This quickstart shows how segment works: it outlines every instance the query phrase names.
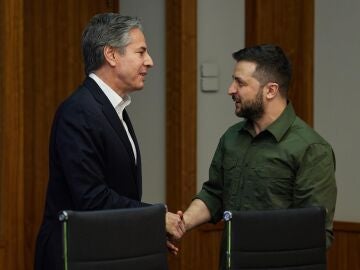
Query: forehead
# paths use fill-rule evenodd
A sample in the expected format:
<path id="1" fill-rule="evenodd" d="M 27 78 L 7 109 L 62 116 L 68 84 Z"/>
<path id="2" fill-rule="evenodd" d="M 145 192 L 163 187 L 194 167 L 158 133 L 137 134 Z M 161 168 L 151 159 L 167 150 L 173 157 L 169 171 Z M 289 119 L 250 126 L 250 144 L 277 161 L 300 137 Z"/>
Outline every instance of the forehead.
<path id="1" fill-rule="evenodd" d="M 256 69 L 256 63 L 248 61 L 240 61 L 236 63 L 234 69 L 234 76 L 237 77 L 237 76 L 242 77 L 252 77 L 253 74 Z"/>
<path id="2" fill-rule="evenodd" d="M 146 42 L 145 37 L 142 31 L 138 28 L 133 28 L 135 29 L 130 30 L 129 34 L 130 38 L 130 43 L 126 46 L 129 47 L 133 46 L 138 47 L 146 47 Z"/>

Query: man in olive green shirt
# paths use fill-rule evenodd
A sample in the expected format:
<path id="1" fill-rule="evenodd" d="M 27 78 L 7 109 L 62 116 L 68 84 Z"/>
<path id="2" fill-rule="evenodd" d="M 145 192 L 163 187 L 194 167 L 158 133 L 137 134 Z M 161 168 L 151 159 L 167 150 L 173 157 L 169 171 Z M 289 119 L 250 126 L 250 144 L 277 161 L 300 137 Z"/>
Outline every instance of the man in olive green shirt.
<path id="1" fill-rule="evenodd" d="M 297 116 L 287 96 L 291 75 L 290 63 L 280 47 L 272 45 L 263 45 L 243 49 L 233 54 L 236 63 L 233 74 L 233 80 L 228 91 L 235 103 L 235 114 L 246 119 L 229 128 L 221 138 L 210 167 L 209 178 L 183 215 L 183 219 L 186 231 L 205 222 L 211 222 L 215 223 L 221 220 L 225 210 L 254 210 L 288 208 L 297 208 L 316 205 L 326 208 L 326 223 L 327 245 L 329 247 L 333 238 L 332 228 L 337 190 L 335 180 L 335 159 L 331 146 L 318 134 Z"/>

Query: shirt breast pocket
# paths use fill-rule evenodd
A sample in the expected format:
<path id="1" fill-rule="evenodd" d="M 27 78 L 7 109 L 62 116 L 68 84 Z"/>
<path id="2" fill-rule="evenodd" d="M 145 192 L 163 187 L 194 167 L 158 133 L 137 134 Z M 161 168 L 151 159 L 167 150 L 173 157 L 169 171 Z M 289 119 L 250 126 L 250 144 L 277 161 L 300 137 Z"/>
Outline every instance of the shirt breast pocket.
<path id="1" fill-rule="evenodd" d="M 272 195 L 284 196 L 290 198 L 292 197 L 293 192 L 294 178 L 294 174 L 291 169 L 287 168 L 274 167 L 270 166 L 264 166 L 260 168 L 255 168 L 255 173 L 260 181 L 261 181 L 269 194 Z"/>

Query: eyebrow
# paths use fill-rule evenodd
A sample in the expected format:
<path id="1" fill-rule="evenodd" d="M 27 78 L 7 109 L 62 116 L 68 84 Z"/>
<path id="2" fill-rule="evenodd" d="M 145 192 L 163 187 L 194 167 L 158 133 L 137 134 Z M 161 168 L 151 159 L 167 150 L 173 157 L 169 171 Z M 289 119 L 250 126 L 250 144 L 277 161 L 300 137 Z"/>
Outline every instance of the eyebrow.
<path id="1" fill-rule="evenodd" d="M 141 48 L 137 48 L 140 50 L 147 51 L 147 47 L 143 46 L 139 47 Z"/>
<path id="2" fill-rule="evenodd" d="M 242 78 L 232 75 L 233 80 L 235 80 L 239 83 L 241 83 L 245 84 L 246 83 Z"/>

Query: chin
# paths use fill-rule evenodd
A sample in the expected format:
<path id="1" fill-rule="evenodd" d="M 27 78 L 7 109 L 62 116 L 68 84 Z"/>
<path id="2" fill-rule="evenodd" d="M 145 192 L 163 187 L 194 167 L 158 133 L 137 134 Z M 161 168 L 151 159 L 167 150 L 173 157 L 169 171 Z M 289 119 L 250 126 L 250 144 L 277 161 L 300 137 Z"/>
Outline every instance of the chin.
<path id="1" fill-rule="evenodd" d="M 132 86 L 133 90 L 136 90 L 134 91 L 139 90 L 140 90 L 144 88 L 144 83 L 142 82 L 137 82 L 139 83 L 134 83 Z"/>
<path id="2" fill-rule="evenodd" d="M 235 115 L 239 117 L 243 118 L 243 115 L 242 110 L 238 109 L 240 110 L 235 110 Z"/>

